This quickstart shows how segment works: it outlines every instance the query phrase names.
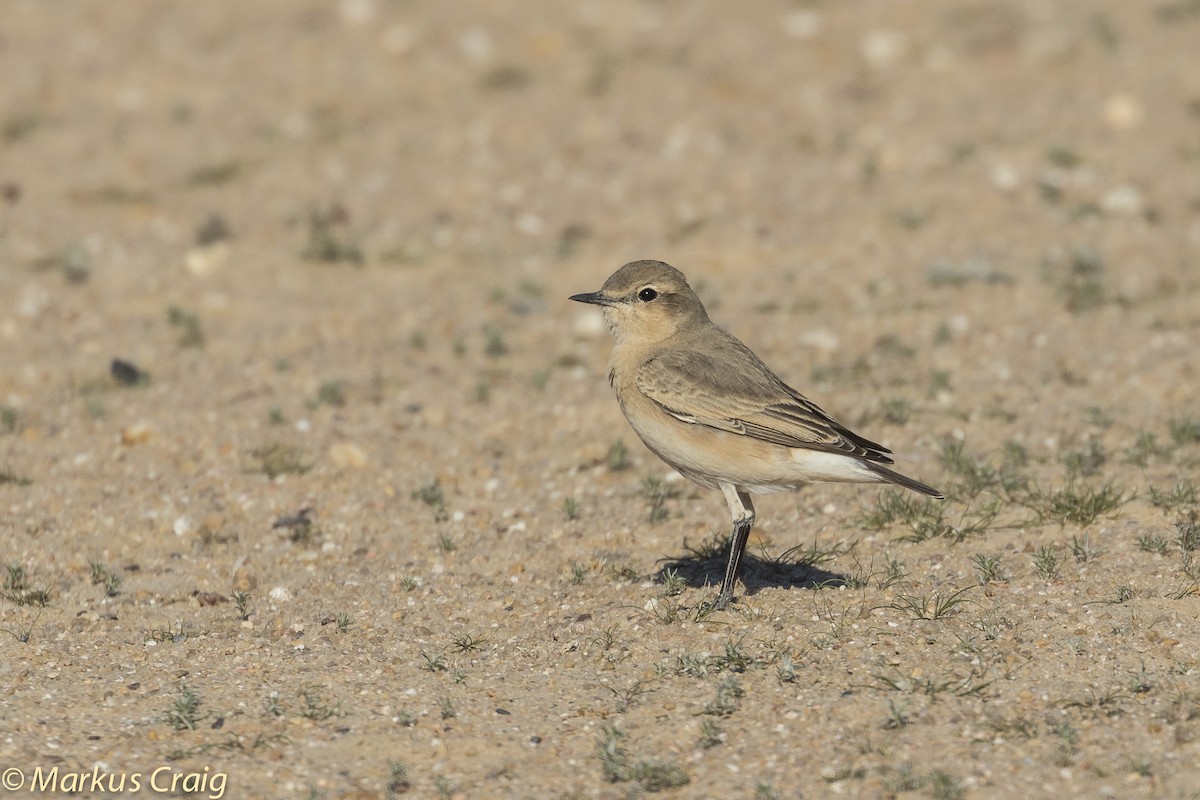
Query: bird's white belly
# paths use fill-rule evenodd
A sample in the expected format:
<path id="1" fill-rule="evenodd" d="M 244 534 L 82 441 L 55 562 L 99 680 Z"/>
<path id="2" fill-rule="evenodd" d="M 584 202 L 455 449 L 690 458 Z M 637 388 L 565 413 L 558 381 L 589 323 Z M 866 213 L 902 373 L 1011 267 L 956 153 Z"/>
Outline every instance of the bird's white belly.
<path id="1" fill-rule="evenodd" d="M 806 484 L 818 482 L 877 482 L 880 478 L 854 457 L 800 448 L 788 448 L 698 424 L 684 422 L 665 414 L 640 416 L 636 421 L 630 416 L 631 425 L 648 448 L 690 480 L 708 488 L 718 488 L 721 483 L 729 483 L 756 494 L 794 490 Z"/>
<path id="2" fill-rule="evenodd" d="M 796 473 L 804 476 L 807 482 L 878 482 L 879 477 L 867 467 L 857 458 L 841 454 L 807 449 L 796 448 L 791 450 L 791 458 L 795 466 Z"/>

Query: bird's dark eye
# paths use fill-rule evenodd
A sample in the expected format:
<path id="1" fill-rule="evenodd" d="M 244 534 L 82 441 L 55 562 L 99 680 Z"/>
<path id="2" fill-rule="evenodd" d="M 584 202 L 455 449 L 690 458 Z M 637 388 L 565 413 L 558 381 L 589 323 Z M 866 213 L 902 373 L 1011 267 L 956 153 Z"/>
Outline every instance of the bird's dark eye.
<path id="1" fill-rule="evenodd" d="M 647 287 L 640 290 L 637 296 L 642 302 L 652 302 L 658 295 L 657 290 Z"/>

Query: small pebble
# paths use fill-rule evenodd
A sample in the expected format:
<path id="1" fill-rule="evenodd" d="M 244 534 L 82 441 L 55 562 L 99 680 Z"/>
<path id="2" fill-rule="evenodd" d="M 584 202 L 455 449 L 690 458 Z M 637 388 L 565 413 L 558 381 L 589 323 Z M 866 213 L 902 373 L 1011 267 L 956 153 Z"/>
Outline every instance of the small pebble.
<path id="1" fill-rule="evenodd" d="M 219 531 L 224 525 L 225 520 L 224 515 L 216 512 L 212 512 L 204 516 L 201 521 L 199 529 L 204 533 L 213 534 Z"/>
<path id="2" fill-rule="evenodd" d="M 374 21 L 376 14 L 376 8 L 374 0 L 342 0 L 339 8 L 342 18 L 347 24 L 355 26 L 362 26 Z"/>
<path id="3" fill-rule="evenodd" d="M 475 28 L 467 31 L 460 36 L 458 42 L 460 50 L 465 57 L 471 61 L 478 63 L 486 61 L 491 57 L 494 47 L 491 36 L 484 29 Z"/>
<path id="4" fill-rule="evenodd" d="M 329 447 L 329 458 L 335 466 L 343 468 L 361 468 L 367 465 L 368 459 L 365 449 L 356 444 L 351 442 L 337 442 Z"/>
<path id="5" fill-rule="evenodd" d="M 18 316 L 31 319 L 37 317 L 46 309 L 50 302 L 50 295 L 48 291 L 39 285 L 31 284 L 22 288 L 16 306 L 16 312 Z"/>
<path id="6" fill-rule="evenodd" d="M 1006 192 L 1010 192 L 1018 187 L 1020 180 L 1019 173 L 1011 166 L 1007 164 L 998 164 L 993 167 L 991 171 L 991 180 L 994 186 L 1001 191 Z"/>
<path id="7" fill-rule="evenodd" d="M 213 213 L 197 229 L 195 233 L 195 241 L 197 245 L 202 246 L 211 245 L 231 238 L 232 234 L 228 225 L 222 216 Z"/>
<path id="8" fill-rule="evenodd" d="M 602 315 L 593 311 L 589 313 L 577 313 L 573 322 L 573 332 L 577 338 L 586 339 L 597 338 L 605 333 L 605 324 Z"/>
<path id="9" fill-rule="evenodd" d="M 226 601 L 229 599 L 215 592 L 197 592 L 194 597 L 200 606 L 213 606 Z"/>
<path id="10" fill-rule="evenodd" d="M 233 576 L 232 585 L 233 592 L 248 592 L 256 588 L 258 584 L 257 578 L 245 568 L 241 567 L 236 570 Z"/>
<path id="11" fill-rule="evenodd" d="M 1144 115 L 1141 105 L 1136 99 L 1127 94 L 1117 94 L 1108 98 L 1104 105 L 1103 114 L 1106 123 L 1113 131 L 1127 131 L 1139 127 L 1143 121 Z"/>
<path id="12" fill-rule="evenodd" d="M 820 13 L 812 9 L 801 9 L 785 14 L 783 21 L 783 29 L 786 34 L 796 39 L 805 40 L 815 38 L 821 31 L 822 22 Z"/>
<path id="13" fill-rule="evenodd" d="M 1140 193 L 1134 188 L 1127 186 L 1122 186 L 1114 189 L 1105 194 L 1101 201 L 1101 206 L 1104 211 L 1110 214 L 1133 216 L 1140 214 L 1143 210 L 1144 206 Z"/>
<path id="14" fill-rule="evenodd" d="M 131 446 L 144 443 L 150 440 L 153 434 L 153 430 L 149 424 L 144 422 L 138 422 L 122 428 L 121 435 L 121 443 L 127 446 Z"/>
<path id="15" fill-rule="evenodd" d="M 865 61 L 871 66 L 878 69 L 883 69 L 894 65 L 904 54 L 907 48 L 907 37 L 901 32 L 885 30 L 876 30 L 867 33 L 862 42 L 860 52 Z"/>
<path id="16" fill-rule="evenodd" d="M 223 267 L 228 261 L 232 251 L 228 241 L 218 241 L 211 244 L 191 248 L 185 253 L 184 260 L 185 270 L 194 277 L 199 278 L 209 277 Z"/>
<path id="17" fill-rule="evenodd" d="M 90 259 L 86 250 L 78 245 L 74 245 L 64 253 L 61 263 L 63 273 L 69 283 L 78 284 L 85 283 L 90 275 Z"/>
<path id="18" fill-rule="evenodd" d="M 839 339 L 836 334 L 826 329 L 813 329 L 799 333 L 798 340 L 801 344 L 819 351 L 830 353 L 836 351 L 839 346 Z"/>
<path id="19" fill-rule="evenodd" d="M 531 212 L 520 214 L 515 223 L 518 231 L 526 235 L 535 236 L 539 235 L 543 232 L 545 227 L 543 219 L 538 215 Z"/>

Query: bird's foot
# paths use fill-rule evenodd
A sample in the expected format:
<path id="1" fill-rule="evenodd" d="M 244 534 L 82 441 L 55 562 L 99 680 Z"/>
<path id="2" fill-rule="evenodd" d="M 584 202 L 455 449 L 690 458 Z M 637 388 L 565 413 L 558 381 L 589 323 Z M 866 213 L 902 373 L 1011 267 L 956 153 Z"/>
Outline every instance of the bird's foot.
<path id="1" fill-rule="evenodd" d="M 725 610 L 729 605 L 735 601 L 732 590 L 727 590 L 723 588 L 711 604 L 712 610 L 716 611 Z"/>

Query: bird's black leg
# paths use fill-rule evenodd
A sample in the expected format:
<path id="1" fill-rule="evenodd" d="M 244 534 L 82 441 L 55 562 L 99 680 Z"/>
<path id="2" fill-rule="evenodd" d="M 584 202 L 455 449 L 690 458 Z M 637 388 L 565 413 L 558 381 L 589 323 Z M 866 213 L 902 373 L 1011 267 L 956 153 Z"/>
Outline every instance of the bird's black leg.
<path id="1" fill-rule="evenodd" d="M 715 605 L 719 609 L 726 607 L 733 598 L 734 587 L 739 577 L 742 559 L 747 543 L 749 534 L 755 520 L 755 513 L 749 494 L 738 490 L 732 485 L 722 483 L 721 487 L 729 506 L 733 524 L 730 540 L 730 549 L 726 572 Z"/>

